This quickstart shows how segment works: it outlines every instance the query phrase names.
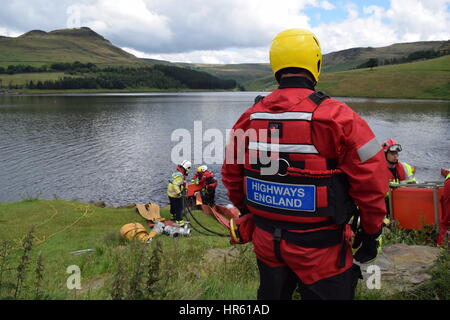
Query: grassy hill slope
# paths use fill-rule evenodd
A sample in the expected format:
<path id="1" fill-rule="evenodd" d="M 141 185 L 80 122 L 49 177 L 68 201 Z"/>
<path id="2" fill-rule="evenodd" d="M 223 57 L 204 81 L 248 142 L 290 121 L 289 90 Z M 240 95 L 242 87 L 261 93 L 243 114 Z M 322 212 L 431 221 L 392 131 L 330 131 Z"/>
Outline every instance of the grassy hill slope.
<path id="1" fill-rule="evenodd" d="M 395 58 L 403 58 L 414 52 L 433 50 L 437 51 L 442 50 L 450 50 L 450 41 L 427 41 L 425 42 L 404 43 L 394 44 L 389 46 L 376 48 L 369 47 L 367 48 L 353 48 L 325 54 L 323 57 L 324 65 L 323 73 L 343 71 L 350 70 L 372 58 L 376 58 L 380 61 Z M 180 64 L 180 65 L 207 72 L 221 78 L 229 79 L 233 79 L 245 86 L 247 90 L 258 90 L 265 87 L 266 79 L 272 78 L 272 71 L 269 64 L 229 64 L 225 65 L 205 64 Z"/>
<path id="2" fill-rule="evenodd" d="M 4 66 L 22 64 L 38 66 L 55 62 L 70 62 L 79 61 L 83 63 L 91 62 L 101 66 L 120 65 L 124 65 L 131 66 L 136 65 L 141 66 L 146 64 L 143 61 L 115 46 L 110 42 L 89 28 L 84 27 L 79 29 L 70 29 L 56 30 L 48 33 L 43 31 L 34 30 L 15 38 L 9 37 L 0 37 L 0 66 Z"/>
<path id="3" fill-rule="evenodd" d="M 402 64 L 377 67 L 371 70 L 369 68 L 329 73 L 322 73 L 318 87 L 319 90 L 323 90 L 333 96 L 366 97 L 409 98 L 450 99 L 450 55 L 423 61 Z M 260 91 L 273 91 L 276 87 L 276 83 L 272 75 L 249 83 L 246 87 L 247 90 Z"/>
<path id="4" fill-rule="evenodd" d="M 427 51 L 431 50 L 438 51 L 447 48 L 449 41 L 421 41 L 423 42 L 403 43 L 399 43 L 384 47 L 375 48 L 371 47 L 363 48 L 353 48 L 330 53 L 323 56 L 324 67 L 323 71 L 324 73 L 331 72 L 343 71 L 352 69 L 357 66 L 372 58 L 375 58 L 381 61 L 394 58 L 400 58 L 405 57 L 414 52 L 419 51 Z"/>
<path id="5" fill-rule="evenodd" d="M 177 65 L 184 67 L 188 67 L 198 71 L 208 72 L 209 73 L 220 78 L 227 79 L 231 79 L 235 80 L 239 83 L 243 84 L 271 74 L 272 72 L 270 64 L 227 64 L 223 65 L 217 64 L 184 64 L 180 63 Z"/>
<path id="6" fill-rule="evenodd" d="M 340 72 L 323 74 L 318 89 L 326 91 L 329 95 L 340 96 L 401 98 L 419 98 L 442 99 L 450 99 L 450 55 L 439 57 L 439 58 L 416 62 L 396 65 L 377 67 L 372 70 L 368 69 L 362 69 Z"/>
<path id="7" fill-rule="evenodd" d="M 405 57 L 413 52 L 431 50 L 450 50 L 450 41 L 430 41 L 428 42 L 402 43 L 380 48 L 353 48 L 324 55 L 324 70 L 319 87 L 332 95 L 347 96 L 450 99 L 449 84 L 449 56 L 418 62 L 378 67 L 371 70 L 367 69 L 349 70 L 371 58 L 376 58 L 380 60 Z M 160 65 L 175 66 L 205 72 L 223 79 L 234 79 L 247 90 L 256 91 L 269 91 L 276 87 L 269 64 L 234 64 L 222 65 L 175 63 L 150 59 L 140 59 L 122 50 L 89 28 L 84 27 L 77 29 L 66 29 L 49 32 L 34 30 L 16 38 L 0 37 L 0 67 L 19 64 L 36 66 L 49 65 L 56 62 L 71 62 L 94 63 L 100 67 L 115 66 L 127 66 L 138 67 Z M 20 85 L 30 80 L 54 80 L 62 75 L 53 73 L 1 75 L 2 85 L 15 84 Z"/>

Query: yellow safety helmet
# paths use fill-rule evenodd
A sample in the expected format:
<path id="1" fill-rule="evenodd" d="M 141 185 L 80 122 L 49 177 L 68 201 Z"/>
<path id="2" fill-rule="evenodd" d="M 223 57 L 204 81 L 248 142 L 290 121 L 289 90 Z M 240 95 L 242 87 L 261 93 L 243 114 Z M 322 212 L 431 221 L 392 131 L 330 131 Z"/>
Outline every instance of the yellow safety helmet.
<path id="1" fill-rule="evenodd" d="M 208 169 L 209 168 L 205 165 L 201 165 L 203 166 L 198 167 L 197 172 L 202 173 L 206 172 Z"/>
<path id="2" fill-rule="evenodd" d="M 318 82 L 322 64 L 322 56 L 320 44 L 316 36 L 309 31 L 302 29 L 288 29 L 280 33 L 273 39 L 270 51 L 270 62 L 274 74 L 279 82 L 279 76 L 277 76 L 277 72 L 286 68 L 300 68 L 308 70 L 314 78 L 315 82 Z"/>

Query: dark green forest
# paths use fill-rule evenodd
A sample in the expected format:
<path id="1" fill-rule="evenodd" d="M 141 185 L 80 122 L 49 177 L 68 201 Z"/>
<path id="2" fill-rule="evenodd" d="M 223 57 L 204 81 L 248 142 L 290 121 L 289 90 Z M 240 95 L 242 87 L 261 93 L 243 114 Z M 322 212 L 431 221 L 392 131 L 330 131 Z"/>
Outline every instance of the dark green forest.
<path id="1" fill-rule="evenodd" d="M 49 90 L 82 89 L 115 89 L 138 88 L 175 89 L 219 89 L 228 90 L 236 88 L 238 84 L 233 80 L 227 80 L 221 79 L 207 73 L 179 67 L 158 65 L 153 66 L 136 68 L 126 67 L 108 67 L 100 68 L 92 63 L 85 63 L 76 62 L 72 63 L 54 63 L 48 66 L 35 67 L 24 65 L 11 65 L 6 68 L 0 68 L 0 74 L 38 73 L 47 72 L 63 72 L 68 75 L 57 80 L 37 81 L 28 81 L 24 87 L 20 87 L 16 85 L 11 89 L 19 89 L 24 88 L 28 89 Z"/>

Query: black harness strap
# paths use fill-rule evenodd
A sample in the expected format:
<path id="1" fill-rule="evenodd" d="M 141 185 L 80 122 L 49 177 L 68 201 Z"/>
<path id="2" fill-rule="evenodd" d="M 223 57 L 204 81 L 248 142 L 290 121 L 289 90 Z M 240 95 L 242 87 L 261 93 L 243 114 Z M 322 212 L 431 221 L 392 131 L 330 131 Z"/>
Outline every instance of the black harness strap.
<path id="1" fill-rule="evenodd" d="M 266 225 L 285 230 L 311 230 L 333 225 L 336 224 L 330 219 L 322 222 L 314 223 L 302 223 L 288 222 L 276 220 L 270 220 L 254 214 L 253 218 L 255 225 Z"/>
<path id="2" fill-rule="evenodd" d="M 321 91 L 315 91 L 315 92 L 311 94 L 308 98 L 311 100 L 318 106 L 325 100 L 331 98 L 323 92 Z"/>
<path id="3" fill-rule="evenodd" d="M 339 264 L 339 268 L 344 268 L 345 266 L 346 259 L 347 243 L 344 238 L 342 241 L 342 246 L 340 252 Z"/>
<path id="4" fill-rule="evenodd" d="M 339 244 L 342 240 L 342 227 L 335 229 L 331 229 L 315 231 L 303 233 L 290 232 L 286 230 L 279 227 L 275 227 L 261 222 L 261 220 L 255 220 L 255 225 L 260 228 L 270 233 L 274 234 L 274 241 L 278 241 L 282 239 L 286 241 L 303 247 L 310 248 L 325 248 Z"/>
<path id="5" fill-rule="evenodd" d="M 265 98 L 265 96 L 259 95 L 254 99 L 254 105 L 255 105 L 261 101 Z"/>
<path id="6" fill-rule="evenodd" d="M 287 230 L 310 230 L 335 224 L 332 220 L 316 223 L 293 223 L 269 220 L 256 215 L 254 215 L 254 222 L 256 226 L 268 232 L 272 233 L 273 237 L 274 253 L 279 262 L 284 262 L 281 256 L 280 244 L 282 239 L 290 243 L 307 248 L 327 248 L 342 243 L 339 258 L 339 268 L 345 268 L 347 245 L 343 233 L 345 226 L 341 226 L 337 229 L 333 229 L 321 230 L 303 233 L 290 232 Z"/>
<path id="7" fill-rule="evenodd" d="M 273 232 L 273 236 L 274 252 L 275 255 L 278 260 L 278 261 L 283 262 L 281 255 L 280 245 L 282 237 L 282 232 L 283 230 L 279 228 L 275 228 Z"/>

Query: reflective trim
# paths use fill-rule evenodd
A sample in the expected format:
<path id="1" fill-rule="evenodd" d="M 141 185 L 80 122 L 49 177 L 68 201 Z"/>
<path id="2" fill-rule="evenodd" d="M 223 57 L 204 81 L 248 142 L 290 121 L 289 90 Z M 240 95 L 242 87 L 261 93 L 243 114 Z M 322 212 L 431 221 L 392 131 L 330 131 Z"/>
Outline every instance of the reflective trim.
<path id="1" fill-rule="evenodd" d="M 274 143 L 254 142 L 250 142 L 248 147 L 250 150 L 265 151 L 279 152 L 286 153 L 295 153 L 314 154 L 318 154 L 318 152 L 314 145 L 304 144 L 278 144 Z"/>
<path id="2" fill-rule="evenodd" d="M 402 162 L 402 164 L 405 169 L 406 174 L 406 178 L 405 181 L 408 182 L 417 182 L 417 181 L 414 176 L 413 167 L 407 163 L 406 162 Z"/>
<path id="3" fill-rule="evenodd" d="M 312 113 L 306 112 L 284 112 L 282 113 L 254 113 L 250 116 L 250 120 L 300 120 L 311 121 L 312 117 Z"/>
<path id="4" fill-rule="evenodd" d="M 378 153 L 381 149 L 381 147 L 376 138 L 374 138 L 371 140 L 363 146 L 358 149 L 357 152 L 362 163 L 370 159 Z"/>

